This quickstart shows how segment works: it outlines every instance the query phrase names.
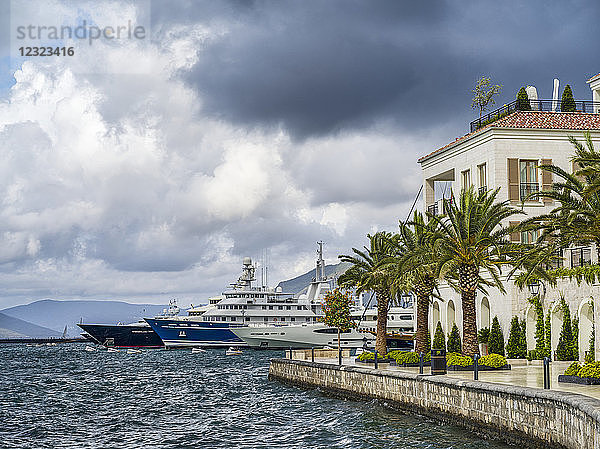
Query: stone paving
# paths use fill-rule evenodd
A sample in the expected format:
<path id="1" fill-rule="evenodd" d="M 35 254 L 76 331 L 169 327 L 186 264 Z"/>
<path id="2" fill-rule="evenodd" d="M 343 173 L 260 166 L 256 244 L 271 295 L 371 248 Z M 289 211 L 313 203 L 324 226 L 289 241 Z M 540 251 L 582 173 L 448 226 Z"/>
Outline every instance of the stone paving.
<path id="1" fill-rule="evenodd" d="M 527 365 L 525 361 L 517 360 L 519 361 L 510 361 L 512 368 L 511 370 L 493 371 L 479 371 L 479 381 L 481 381 L 510 385 L 524 386 L 536 388 L 543 388 L 543 368 L 539 362 Z M 558 375 L 563 374 L 565 370 L 572 362 L 560 362 L 556 361 L 551 363 L 551 390 L 576 393 L 600 399 L 600 385 L 582 385 L 558 382 Z M 379 369 L 386 370 L 394 370 L 415 373 L 419 373 L 419 368 L 390 366 L 387 364 L 379 364 Z M 473 380 L 473 371 L 449 371 L 447 376 L 464 379 Z M 343 358 L 343 365 L 367 366 L 373 368 L 373 364 L 356 363 L 354 358 Z M 338 364 L 337 359 L 329 358 L 319 358 L 318 361 L 327 363 Z M 430 374 L 430 367 L 424 367 L 424 374 Z"/>

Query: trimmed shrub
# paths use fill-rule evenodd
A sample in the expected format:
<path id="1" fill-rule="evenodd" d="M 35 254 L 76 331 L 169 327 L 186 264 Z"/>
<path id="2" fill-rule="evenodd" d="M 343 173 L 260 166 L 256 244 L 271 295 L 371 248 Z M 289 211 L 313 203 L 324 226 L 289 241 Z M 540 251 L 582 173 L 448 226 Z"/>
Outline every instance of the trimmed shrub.
<path id="1" fill-rule="evenodd" d="M 465 367 L 470 366 L 474 363 L 472 358 L 467 356 L 463 356 L 462 354 L 455 352 L 449 352 L 446 356 L 446 361 L 448 366 L 454 365 L 455 366 L 460 366 Z"/>
<path id="2" fill-rule="evenodd" d="M 556 352 L 556 359 L 562 361 L 570 361 L 575 360 L 575 356 L 573 348 L 573 336 L 570 315 L 570 310 L 563 297 L 561 300 L 561 306 L 563 314 L 563 322 Z"/>
<path id="3" fill-rule="evenodd" d="M 592 363 L 587 363 L 583 365 L 577 374 L 579 377 L 583 377 L 600 378 L 600 362 L 590 362 Z"/>
<path id="4" fill-rule="evenodd" d="M 488 352 L 491 354 L 498 354 L 504 356 L 504 339 L 502 331 L 497 316 L 495 316 L 493 320 L 488 340 Z"/>
<path id="5" fill-rule="evenodd" d="M 517 102 L 517 109 L 521 111 L 527 111 L 531 110 L 531 106 L 529 100 L 525 87 L 521 87 L 517 94 L 516 98 Z"/>
<path id="6" fill-rule="evenodd" d="M 522 347 L 523 337 L 522 339 L 523 329 L 521 325 L 517 316 L 514 316 L 511 321 L 511 327 L 508 341 L 506 347 L 506 353 L 509 358 L 513 358 L 524 359 L 527 355 L 527 351 L 526 347 Z"/>
<path id="7" fill-rule="evenodd" d="M 523 318 L 520 322 L 521 331 L 520 336 L 521 338 L 519 343 L 519 347 L 523 354 L 525 359 L 527 353 L 528 347 L 527 347 L 526 326 L 526 322 Z"/>
<path id="8" fill-rule="evenodd" d="M 576 106 L 575 102 L 571 88 L 568 83 L 563 91 L 561 102 L 561 112 L 576 112 Z"/>
<path id="9" fill-rule="evenodd" d="M 398 365 L 405 364 L 419 364 L 419 354 L 415 352 L 410 352 L 395 350 L 388 353 L 386 357 L 394 359 Z M 424 362 L 430 362 L 431 358 L 430 352 L 424 355 Z"/>
<path id="10" fill-rule="evenodd" d="M 530 299 L 530 301 L 533 305 L 535 309 L 536 315 L 536 327 L 535 336 L 536 344 L 535 349 L 532 354 L 535 359 L 542 359 L 545 355 L 545 339 L 544 318 L 543 309 L 539 298 L 540 297 L 536 296 Z"/>
<path id="11" fill-rule="evenodd" d="M 431 344 L 431 335 L 429 331 L 428 329 L 426 338 L 427 348 L 427 353 L 429 354 L 432 345 Z"/>
<path id="12" fill-rule="evenodd" d="M 589 343 L 588 353 L 586 354 L 585 361 L 587 363 L 594 362 L 595 360 L 595 327 L 593 321 L 592 323 L 592 330 L 590 338 Z"/>
<path id="13" fill-rule="evenodd" d="M 462 353 L 462 347 L 460 335 L 458 328 L 455 323 L 454 323 L 447 342 L 447 351 L 450 353 Z"/>
<path id="14" fill-rule="evenodd" d="M 579 360 L 579 341 L 578 343 L 579 335 L 579 322 L 578 318 L 574 318 L 572 321 L 572 335 L 573 333 L 572 346 L 573 350 L 574 360 Z"/>
<path id="15" fill-rule="evenodd" d="M 564 375 L 577 376 L 580 369 L 581 369 L 581 365 L 577 362 L 573 362 L 573 363 L 569 365 L 569 367 L 565 370 Z"/>
<path id="16" fill-rule="evenodd" d="M 438 321 L 435 332 L 433 344 L 432 348 L 435 349 L 441 349 L 446 350 L 446 342 L 444 333 L 441 326 L 441 323 Z"/>
<path id="17" fill-rule="evenodd" d="M 507 365 L 507 361 L 505 357 L 499 354 L 490 354 L 480 358 L 478 362 L 481 366 L 482 365 L 494 368 L 499 368 L 503 367 Z"/>
<path id="18" fill-rule="evenodd" d="M 551 334 L 551 315 L 550 311 L 549 311 L 546 317 L 545 322 L 545 341 L 544 356 L 546 356 L 552 358 Z"/>

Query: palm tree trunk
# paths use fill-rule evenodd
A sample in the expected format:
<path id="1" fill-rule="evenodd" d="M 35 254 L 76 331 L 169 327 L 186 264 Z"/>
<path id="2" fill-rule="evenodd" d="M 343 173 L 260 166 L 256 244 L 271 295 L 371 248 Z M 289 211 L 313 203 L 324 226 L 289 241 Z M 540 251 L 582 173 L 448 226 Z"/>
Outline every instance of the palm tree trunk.
<path id="1" fill-rule="evenodd" d="M 375 349 L 379 354 L 384 355 L 387 353 L 386 333 L 387 329 L 387 318 L 389 299 L 389 293 L 384 290 L 376 290 L 377 300 L 377 332 Z"/>
<path id="2" fill-rule="evenodd" d="M 479 350 L 477 332 L 475 298 L 475 291 L 470 290 L 461 292 L 461 298 L 463 318 L 463 355 L 469 356 L 471 357 L 476 354 L 479 354 Z"/>
<path id="3" fill-rule="evenodd" d="M 477 333 L 476 312 L 475 299 L 479 278 L 479 269 L 473 265 L 464 265 L 458 268 L 459 280 L 459 285 L 461 292 L 461 300 L 463 319 L 463 354 L 471 357 L 479 352 Z"/>
<path id="4" fill-rule="evenodd" d="M 416 314 L 417 326 L 415 338 L 415 351 L 418 353 L 422 352 L 424 353 L 428 353 L 430 348 L 427 348 L 428 315 L 429 311 L 429 295 L 419 295 L 417 298 L 417 307 Z"/>

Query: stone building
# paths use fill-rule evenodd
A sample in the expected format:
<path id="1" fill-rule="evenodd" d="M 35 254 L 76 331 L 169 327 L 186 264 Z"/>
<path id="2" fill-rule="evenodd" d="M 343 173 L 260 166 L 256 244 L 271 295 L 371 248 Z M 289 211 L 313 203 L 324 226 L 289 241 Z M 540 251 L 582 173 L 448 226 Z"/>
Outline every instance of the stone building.
<path id="1" fill-rule="evenodd" d="M 592 100 L 576 101 L 577 112 L 560 112 L 561 106 L 558 99 L 531 101 L 531 110 L 520 110 L 514 102 L 471 123 L 471 132 L 419 159 L 423 175 L 424 209 L 434 214 L 442 213 L 446 202 L 457 196 L 462 188 L 472 185 L 479 189 L 499 189 L 498 200 L 507 200 L 530 216 L 548 212 L 556 206 L 550 201 L 533 201 L 525 200 L 530 193 L 551 188 L 553 180 L 551 174 L 538 168 L 542 164 L 555 164 L 570 172 L 574 170 L 570 159 L 574 151 L 569 136 L 582 140 L 585 130 L 590 132 L 596 148 L 600 150 L 600 73 L 588 80 L 592 93 Z M 580 354 L 587 350 L 593 322 L 600 323 L 600 285 L 589 286 L 584 284 L 580 286 L 573 282 L 561 281 L 555 289 L 543 284 L 540 292 L 545 315 L 551 313 L 552 335 L 552 349 L 556 349 L 562 324 L 562 311 L 558 304 L 562 295 L 567 301 L 572 317 L 578 317 L 580 322 Z M 511 319 L 514 315 L 526 319 L 528 350 L 535 347 L 535 331 L 536 313 L 528 299 L 531 295 L 527 289 L 520 291 L 510 280 L 505 283 L 506 295 L 495 289 L 490 289 L 488 296 L 478 293 L 476 298 L 478 328 L 489 327 L 494 316 L 498 317 L 507 339 Z M 460 295 L 446 285 L 440 287 L 441 300 L 433 299 L 430 312 L 430 324 L 431 330 L 439 320 L 448 333 L 455 322 L 462 332 L 462 317 Z M 598 262 L 598 252 L 592 247 L 576 247 L 563 251 L 561 264 L 569 268 Z M 515 234 L 510 237 L 513 241 L 533 242 L 537 236 L 530 233 Z M 600 359 L 600 332 L 596 332 L 596 360 Z M 520 220 L 524 215 L 510 220 Z"/>

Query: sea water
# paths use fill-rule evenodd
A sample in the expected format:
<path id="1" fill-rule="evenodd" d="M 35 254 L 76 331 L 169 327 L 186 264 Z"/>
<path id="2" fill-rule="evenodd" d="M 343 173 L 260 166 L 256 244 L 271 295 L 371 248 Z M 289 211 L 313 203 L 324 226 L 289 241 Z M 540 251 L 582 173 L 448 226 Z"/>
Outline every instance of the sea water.
<path id="1" fill-rule="evenodd" d="M 88 352 L 83 344 L 35 346 L 0 344 L 0 448 L 311 448 L 412 448 L 443 449 L 508 448 L 506 444 L 485 440 L 460 428 L 415 415 L 403 414 L 389 408 L 384 403 L 345 400 L 329 397 L 318 390 L 295 388 L 267 379 L 269 358 L 282 356 L 284 352 L 247 350 L 240 356 L 226 356 L 224 350 L 209 350 L 203 353 L 193 353 L 189 350 L 145 350 L 141 354 L 111 353 L 104 350 Z"/>

